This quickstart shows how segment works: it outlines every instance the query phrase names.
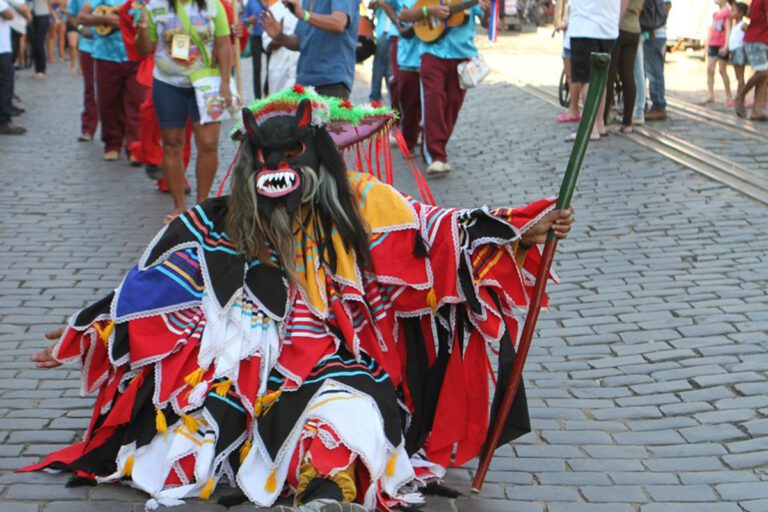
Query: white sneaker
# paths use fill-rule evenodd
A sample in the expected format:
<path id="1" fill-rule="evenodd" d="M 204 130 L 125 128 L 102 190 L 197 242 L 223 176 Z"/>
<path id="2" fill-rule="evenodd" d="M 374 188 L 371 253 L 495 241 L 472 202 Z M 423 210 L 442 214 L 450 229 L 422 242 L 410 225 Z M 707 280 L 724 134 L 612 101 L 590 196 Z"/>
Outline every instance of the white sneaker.
<path id="1" fill-rule="evenodd" d="M 633 124 L 636 125 L 644 125 L 645 123 L 645 121 L 644 116 L 640 116 L 638 117 L 634 117 L 632 121 Z"/>
<path id="2" fill-rule="evenodd" d="M 428 175 L 440 175 L 445 174 L 451 171 L 451 166 L 446 162 L 434 161 L 428 166 L 427 171 Z"/>

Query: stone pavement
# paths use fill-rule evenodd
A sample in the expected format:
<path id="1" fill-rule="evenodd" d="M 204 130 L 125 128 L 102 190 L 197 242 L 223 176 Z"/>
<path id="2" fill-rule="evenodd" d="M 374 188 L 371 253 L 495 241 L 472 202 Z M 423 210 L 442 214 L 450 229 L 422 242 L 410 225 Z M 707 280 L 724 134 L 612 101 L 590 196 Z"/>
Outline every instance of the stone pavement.
<path id="1" fill-rule="evenodd" d="M 498 452 L 481 496 L 469 496 L 471 467 L 449 471 L 448 483 L 467 495 L 456 500 L 430 499 L 427 511 L 646 512 L 755 512 L 768 510 L 768 352 L 768 230 L 765 207 L 615 135 L 590 147 L 576 196 L 577 224 L 571 238 L 561 245 L 556 267 L 563 283 L 551 289 L 553 310 L 542 315 L 525 373 L 534 432 Z M 37 82 L 22 72 L 18 86 L 29 112 L 22 120 L 31 132 L 25 137 L 0 139 L 0 379 L 0 512 L 143 511 L 144 495 L 120 486 L 65 488 L 66 475 L 16 474 L 12 471 L 78 439 L 87 424 L 92 397 L 80 397 L 77 367 L 38 371 L 28 362 L 29 354 L 46 345 L 41 334 L 61 324 L 69 314 L 113 288 L 160 225 L 161 217 L 170 207 L 168 198 L 154 191 L 140 170 L 101 160 L 98 144 L 76 144 L 79 82 L 55 67 L 47 82 Z M 570 147 L 561 141 L 568 129 L 551 123 L 555 109 L 508 83 L 490 81 L 469 94 L 449 151 L 456 173 L 429 183 L 440 204 L 457 206 L 521 204 L 556 192 Z M 191 500 L 181 510 L 224 511 L 219 505 Z M 398 180 L 408 192 L 415 190 L 399 164 Z M 222 144 L 222 174 L 234 147 Z"/>

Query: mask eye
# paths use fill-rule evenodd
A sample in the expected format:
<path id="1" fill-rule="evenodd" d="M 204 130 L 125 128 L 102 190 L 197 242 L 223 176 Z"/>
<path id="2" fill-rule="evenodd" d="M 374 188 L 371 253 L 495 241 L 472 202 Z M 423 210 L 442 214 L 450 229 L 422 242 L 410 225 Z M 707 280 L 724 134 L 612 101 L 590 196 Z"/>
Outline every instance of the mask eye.
<path id="1" fill-rule="evenodd" d="M 305 150 L 305 146 L 303 142 L 297 142 L 297 143 L 287 148 L 282 151 L 283 155 L 286 160 L 292 160 L 297 158 L 303 154 Z"/>

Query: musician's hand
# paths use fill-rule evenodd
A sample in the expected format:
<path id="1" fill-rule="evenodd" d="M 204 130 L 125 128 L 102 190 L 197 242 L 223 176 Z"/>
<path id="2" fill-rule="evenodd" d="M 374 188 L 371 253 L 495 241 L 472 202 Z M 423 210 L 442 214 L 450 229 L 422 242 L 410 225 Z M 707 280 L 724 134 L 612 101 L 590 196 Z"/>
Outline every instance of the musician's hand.
<path id="1" fill-rule="evenodd" d="M 120 22 L 119 24 L 119 19 L 118 15 L 114 14 L 106 14 L 108 15 L 103 15 L 96 18 L 100 18 L 99 23 L 96 24 L 103 25 L 107 25 L 111 27 L 119 28 Z"/>
<path id="2" fill-rule="evenodd" d="M 443 5 L 432 5 L 427 8 L 428 13 L 429 17 L 433 17 L 440 20 L 444 20 L 450 17 L 450 10 L 449 6 Z"/>
<path id="3" fill-rule="evenodd" d="M 304 17 L 304 10 L 302 6 L 302 0 L 283 0 L 284 5 L 299 19 L 302 20 Z"/>
<path id="4" fill-rule="evenodd" d="M 276 40 L 283 32 L 283 21 L 282 19 L 278 21 L 270 11 L 263 11 L 259 23 L 270 38 Z"/>
<path id="5" fill-rule="evenodd" d="M 220 86 L 220 95 L 224 103 L 224 107 L 229 107 L 232 103 L 232 94 L 228 83 L 222 82 Z"/>
<path id="6" fill-rule="evenodd" d="M 236 39 L 240 39 L 243 35 L 244 31 L 244 27 L 242 23 L 231 24 L 231 31 L 233 35 Z"/>
<path id="7" fill-rule="evenodd" d="M 480 8 L 484 11 L 489 12 L 490 10 L 490 0 L 480 0 L 479 3 Z"/>
<path id="8" fill-rule="evenodd" d="M 557 239 L 564 239 L 568 234 L 574 221 L 573 206 L 565 210 L 555 210 L 550 212 L 540 220 L 521 237 L 521 243 L 528 246 L 545 243 L 548 231 L 552 229 Z"/>
<path id="9" fill-rule="evenodd" d="M 90 27 L 84 26 L 80 31 L 80 35 L 86 38 L 91 38 L 93 37 L 93 33 Z"/>
<path id="10" fill-rule="evenodd" d="M 60 362 L 53 358 L 53 349 L 55 345 L 51 345 L 43 350 L 31 356 L 30 360 L 36 363 L 36 368 L 52 368 L 60 366 Z M 67 327 L 62 326 L 60 328 L 45 334 L 46 339 L 51 340 L 56 340 L 60 338 Z"/>

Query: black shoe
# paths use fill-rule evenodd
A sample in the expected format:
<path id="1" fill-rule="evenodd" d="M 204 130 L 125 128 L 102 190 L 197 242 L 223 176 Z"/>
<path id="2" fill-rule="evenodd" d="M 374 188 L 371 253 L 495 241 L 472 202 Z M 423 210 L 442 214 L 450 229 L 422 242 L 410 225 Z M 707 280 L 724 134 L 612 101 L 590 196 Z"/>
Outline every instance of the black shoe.
<path id="1" fill-rule="evenodd" d="M 25 113 L 25 109 L 17 107 L 15 105 L 11 107 L 11 116 L 18 116 L 24 113 Z"/>
<path id="2" fill-rule="evenodd" d="M 148 178 L 155 181 L 163 177 L 162 169 L 159 166 L 147 164 L 145 166 L 145 172 Z"/>
<path id="3" fill-rule="evenodd" d="M 22 135 L 26 133 L 26 128 L 22 127 L 11 122 L 0 125 L 0 135 Z"/>

